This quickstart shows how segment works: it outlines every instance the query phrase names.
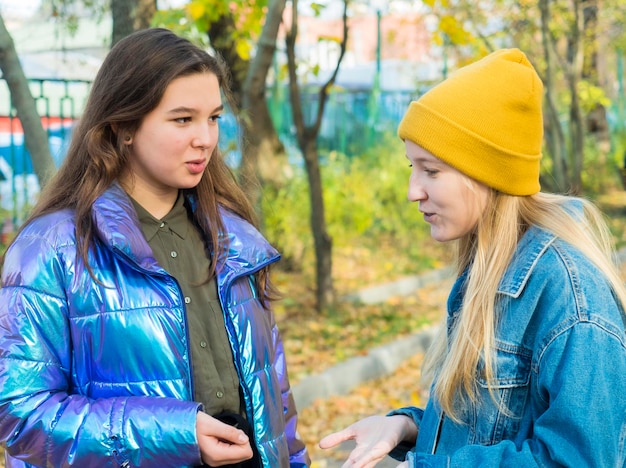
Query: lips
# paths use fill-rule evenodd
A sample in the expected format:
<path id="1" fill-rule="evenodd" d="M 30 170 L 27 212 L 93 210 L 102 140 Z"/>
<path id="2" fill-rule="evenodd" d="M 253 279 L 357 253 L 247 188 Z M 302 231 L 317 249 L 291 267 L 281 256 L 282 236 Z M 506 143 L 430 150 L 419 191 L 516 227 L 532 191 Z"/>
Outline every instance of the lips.
<path id="1" fill-rule="evenodd" d="M 426 212 L 421 210 L 419 211 L 423 214 L 424 218 L 425 221 L 431 223 L 435 215 L 435 213 Z"/>
<path id="2" fill-rule="evenodd" d="M 184 164 L 187 166 L 189 171 L 193 174 L 198 174 L 203 172 L 206 166 L 207 162 L 205 159 L 199 159 L 197 160 L 189 161 Z"/>

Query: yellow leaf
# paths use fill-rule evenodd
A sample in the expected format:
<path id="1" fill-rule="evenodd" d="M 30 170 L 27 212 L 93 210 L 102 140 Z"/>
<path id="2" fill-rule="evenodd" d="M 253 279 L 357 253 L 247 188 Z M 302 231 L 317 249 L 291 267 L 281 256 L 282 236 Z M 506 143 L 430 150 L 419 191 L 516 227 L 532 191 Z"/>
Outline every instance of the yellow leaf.
<path id="1" fill-rule="evenodd" d="M 251 48 L 249 44 L 245 41 L 239 40 L 241 41 L 237 41 L 236 50 L 237 50 L 237 54 L 244 60 L 249 60 L 251 55 Z"/>
<path id="2" fill-rule="evenodd" d="M 204 3 L 200 2 L 191 2 L 188 6 L 188 10 L 190 15 L 193 20 L 196 20 L 204 16 L 206 10 L 205 5 Z"/>

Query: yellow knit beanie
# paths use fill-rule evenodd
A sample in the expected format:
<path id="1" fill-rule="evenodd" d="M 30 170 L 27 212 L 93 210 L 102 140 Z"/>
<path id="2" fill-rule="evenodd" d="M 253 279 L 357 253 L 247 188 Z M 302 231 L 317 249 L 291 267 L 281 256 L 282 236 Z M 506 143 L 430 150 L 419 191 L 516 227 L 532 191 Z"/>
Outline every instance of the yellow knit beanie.
<path id="1" fill-rule="evenodd" d="M 539 174 L 543 133 L 542 106 L 543 84 L 525 54 L 518 49 L 502 49 L 458 70 L 410 105 L 399 126 L 398 133 L 403 140 L 408 139 L 466 175 L 504 193 L 521 196 L 536 194 L 540 189 Z"/>

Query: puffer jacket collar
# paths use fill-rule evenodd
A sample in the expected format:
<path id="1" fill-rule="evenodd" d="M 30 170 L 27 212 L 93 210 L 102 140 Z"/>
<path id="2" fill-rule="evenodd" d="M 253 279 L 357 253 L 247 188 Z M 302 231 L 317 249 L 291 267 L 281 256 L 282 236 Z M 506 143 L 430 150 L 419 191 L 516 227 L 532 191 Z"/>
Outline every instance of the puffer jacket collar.
<path id="1" fill-rule="evenodd" d="M 129 260 L 145 270 L 163 273 L 164 271 L 158 264 L 153 255 L 152 251 L 142 233 L 139 222 L 130 198 L 118 183 L 113 183 L 95 202 L 93 206 L 93 217 L 98 237 L 115 251 L 120 253 Z M 245 274 L 250 274 L 265 266 L 278 260 L 280 256 L 276 249 L 269 244 L 256 228 L 228 210 L 222 208 L 221 213 L 228 240 L 229 249 L 226 261 L 226 267 L 219 272 L 220 283 L 227 283 L 235 278 Z M 196 205 L 191 199 L 191 206 Z"/>

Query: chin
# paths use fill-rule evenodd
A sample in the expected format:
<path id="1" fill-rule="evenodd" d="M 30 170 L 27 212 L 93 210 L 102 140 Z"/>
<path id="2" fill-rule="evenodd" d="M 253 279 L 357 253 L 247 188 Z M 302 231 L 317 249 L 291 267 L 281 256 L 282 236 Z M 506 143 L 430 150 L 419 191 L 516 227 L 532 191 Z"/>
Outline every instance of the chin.
<path id="1" fill-rule="evenodd" d="M 432 239 L 440 243 L 444 243 L 452 241 L 458 238 L 459 237 L 449 237 L 451 236 L 444 234 L 446 233 L 440 233 L 432 232 L 431 230 L 431 235 Z"/>
<path id="2" fill-rule="evenodd" d="M 180 183 L 179 185 L 179 189 L 190 189 L 194 188 L 200 183 L 201 179 L 201 178 L 196 179 L 198 180 L 192 180 Z"/>
<path id="3" fill-rule="evenodd" d="M 431 228 L 431 238 L 434 240 L 438 242 L 445 242 L 446 240 L 445 236 L 440 232 Z"/>

